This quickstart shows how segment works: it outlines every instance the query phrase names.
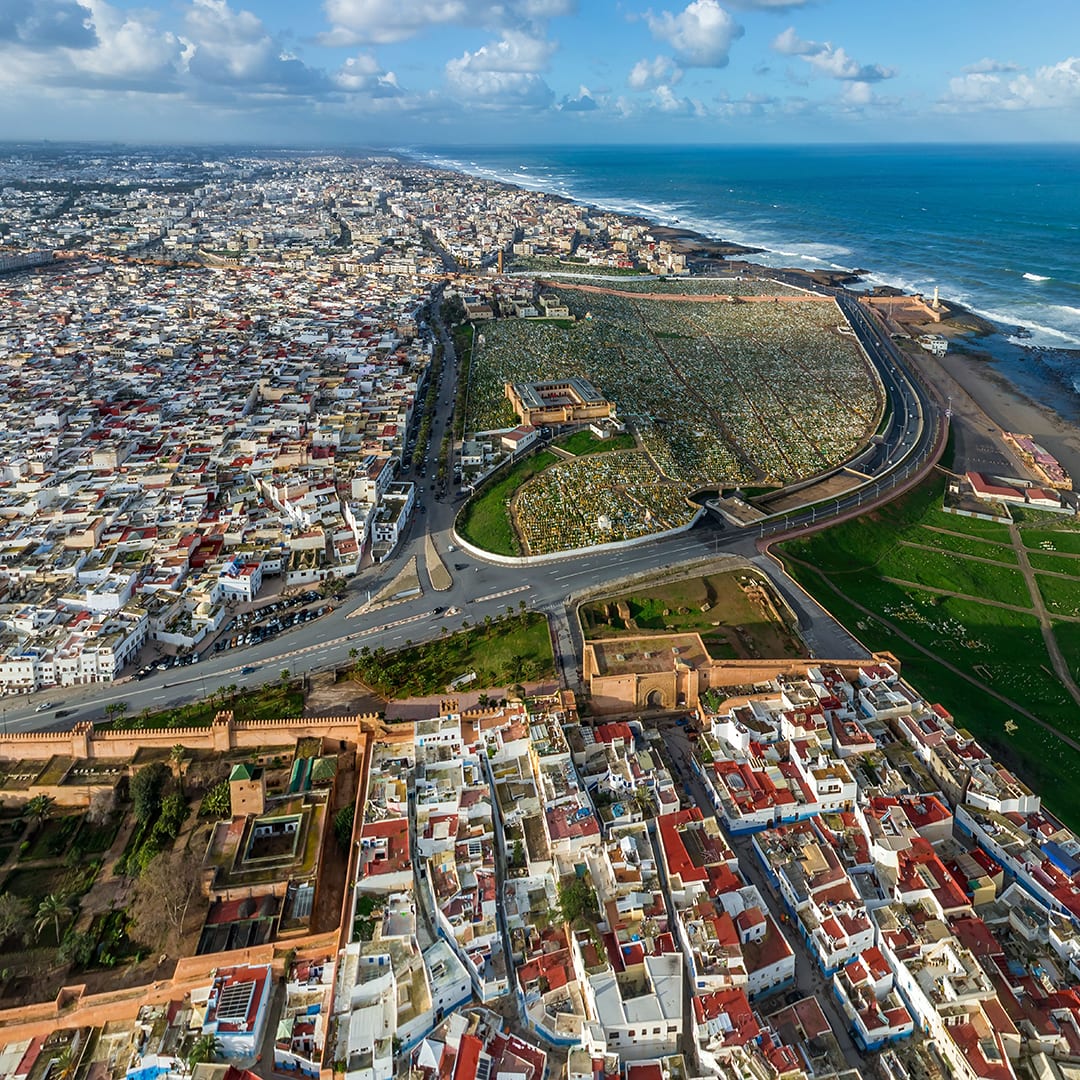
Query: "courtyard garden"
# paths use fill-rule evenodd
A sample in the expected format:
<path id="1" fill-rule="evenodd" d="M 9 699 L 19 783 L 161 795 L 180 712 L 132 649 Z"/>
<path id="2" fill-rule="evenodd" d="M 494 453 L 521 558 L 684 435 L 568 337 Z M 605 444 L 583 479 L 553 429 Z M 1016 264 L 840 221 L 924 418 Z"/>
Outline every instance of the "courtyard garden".
<path id="1" fill-rule="evenodd" d="M 755 571 L 743 569 L 640 586 L 630 592 L 580 604 L 579 618 L 585 640 L 637 636 L 650 633 L 698 633 L 713 659 L 745 659 L 763 657 L 806 657 L 808 653 L 795 625 L 767 579 Z"/>

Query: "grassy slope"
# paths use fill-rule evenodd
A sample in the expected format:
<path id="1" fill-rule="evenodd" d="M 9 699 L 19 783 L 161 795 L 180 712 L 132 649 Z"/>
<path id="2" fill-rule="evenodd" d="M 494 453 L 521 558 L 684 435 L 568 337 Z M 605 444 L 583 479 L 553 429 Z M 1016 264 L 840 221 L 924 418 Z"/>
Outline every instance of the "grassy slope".
<path id="1" fill-rule="evenodd" d="M 471 543 L 487 551 L 510 556 L 521 554 L 520 547 L 511 525 L 507 509 L 507 503 L 514 491 L 530 478 L 557 461 L 557 457 L 546 450 L 520 462 L 486 486 L 466 504 L 458 520 L 457 527 L 460 534 Z"/>
<path id="2" fill-rule="evenodd" d="M 945 514 L 938 508 L 942 481 L 935 479 L 871 514 L 778 547 L 777 554 L 804 560 L 809 568 L 786 559 L 791 574 L 872 649 L 888 649 L 898 656 L 911 683 L 931 700 L 939 701 L 967 728 L 1046 794 L 1048 805 L 1080 827 L 1080 760 L 1053 735 L 1014 714 L 1007 706 L 950 673 L 936 658 L 944 659 L 1074 738 L 1080 738 L 1080 715 L 1052 670 L 1036 620 L 1031 615 L 995 608 L 980 603 L 936 596 L 914 586 L 902 586 L 881 580 L 888 575 L 1028 606 L 1031 600 L 1016 592 L 1016 570 L 898 546 L 900 538 L 926 542 L 925 525 L 958 532 L 955 551 L 968 551 L 972 540 L 1008 541 L 1006 526 Z M 932 655 L 928 656 L 840 598 L 829 583 L 870 610 L 889 619 Z M 1080 635 L 1069 630 L 1058 638 L 1068 661 L 1073 664 Z M 1010 719 L 1020 726 L 1011 736 L 1004 728 Z"/>

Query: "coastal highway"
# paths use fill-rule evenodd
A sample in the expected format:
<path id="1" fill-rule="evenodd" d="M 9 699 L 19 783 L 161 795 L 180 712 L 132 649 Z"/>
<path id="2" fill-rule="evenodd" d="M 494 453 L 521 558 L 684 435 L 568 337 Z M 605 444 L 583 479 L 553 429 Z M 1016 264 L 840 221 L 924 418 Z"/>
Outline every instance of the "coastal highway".
<path id="1" fill-rule="evenodd" d="M 200 663 L 153 673 L 140 681 L 54 689 L 0 700 L 0 731 L 66 729 L 79 720 L 103 718 L 106 704 L 124 702 L 128 716 L 202 698 L 222 685 L 253 686 L 279 679 L 284 669 L 294 675 L 346 665 L 351 649 L 384 647 L 390 649 L 439 637 L 443 626 L 454 631 L 467 618 L 471 623 L 524 604 L 555 617 L 559 650 L 557 661 L 566 679 L 574 685 L 580 659 L 565 617 L 567 603 L 575 594 L 623 577 L 727 552 L 752 558 L 774 581 L 797 612 L 805 636 L 818 655 L 850 655 L 860 647 L 849 636 L 778 572 L 771 560 L 758 555 L 759 541 L 771 536 L 795 532 L 859 510 L 864 502 L 877 501 L 921 466 L 941 435 L 941 416 L 892 344 L 851 295 L 836 295 L 865 351 L 878 370 L 892 405 L 891 420 L 869 465 L 873 480 L 864 491 L 845 494 L 813 507 L 746 528 L 727 527 L 707 516 L 691 531 L 617 552 L 594 552 L 524 568 L 499 565 L 450 548 L 454 543 L 451 529 L 462 500 L 439 497 L 432 479 L 440 441 L 451 416 L 457 363 L 452 344 L 444 337 L 446 361 L 428 456 L 433 465 L 412 478 L 423 487 L 412 522 L 395 556 L 383 565 L 368 568 L 351 583 L 349 592 L 332 612 L 261 643 L 207 655 Z M 416 555 L 424 593 L 376 611 L 366 611 L 366 595 L 375 596 Z M 424 538 L 429 531 L 454 581 L 445 592 L 433 592 L 424 569 Z M 461 609 L 454 617 L 434 613 L 435 607 Z"/>

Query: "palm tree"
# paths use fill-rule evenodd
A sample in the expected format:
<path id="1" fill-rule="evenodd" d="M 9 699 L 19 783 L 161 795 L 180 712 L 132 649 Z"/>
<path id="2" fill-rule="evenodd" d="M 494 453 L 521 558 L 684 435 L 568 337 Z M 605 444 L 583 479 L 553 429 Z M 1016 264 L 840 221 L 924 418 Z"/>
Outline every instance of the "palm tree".
<path id="1" fill-rule="evenodd" d="M 35 822 L 38 827 L 50 816 L 54 802 L 52 797 L 42 794 L 38 794 L 29 800 L 25 805 L 23 811 L 23 816 Z"/>
<path id="2" fill-rule="evenodd" d="M 128 704 L 125 702 L 116 702 L 113 707 L 113 711 L 117 716 L 121 717 L 128 711 Z"/>
<path id="3" fill-rule="evenodd" d="M 50 893 L 41 900 L 36 913 L 34 925 L 35 931 L 39 936 L 48 924 L 53 922 L 57 943 L 60 943 L 60 919 L 70 911 L 71 902 L 69 897 L 59 893 Z"/>
<path id="4" fill-rule="evenodd" d="M 214 1034 L 206 1034 L 201 1036 L 195 1041 L 188 1055 L 187 1062 L 190 1069 L 194 1069 L 196 1065 L 212 1061 L 221 1054 L 221 1041 Z"/>
<path id="5" fill-rule="evenodd" d="M 655 806 L 651 790 L 647 787 L 643 785 L 637 788 L 633 797 L 636 806 L 644 818 L 649 818 L 653 816 L 655 811 Z"/>
<path id="6" fill-rule="evenodd" d="M 186 753 L 186 749 L 183 744 L 174 744 L 171 749 L 169 757 L 172 762 L 178 763 L 182 761 Z"/>
<path id="7" fill-rule="evenodd" d="M 283 684 L 287 684 L 291 677 L 291 673 L 288 668 L 284 668 L 280 671 L 279 678 Z"/>

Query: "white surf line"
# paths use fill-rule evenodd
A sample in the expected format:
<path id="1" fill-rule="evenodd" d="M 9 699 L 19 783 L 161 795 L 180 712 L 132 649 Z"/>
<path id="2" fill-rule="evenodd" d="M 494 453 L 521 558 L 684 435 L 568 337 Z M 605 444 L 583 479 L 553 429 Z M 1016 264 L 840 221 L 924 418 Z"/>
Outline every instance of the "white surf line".
<path id="1" fill-rule="evenodd" d="M 478 597 L 468 602 L 474 604 L 481 603 L 518 593 L 531 589 L 531 585 L 526 584 L 520 586 L 503 590 L 490 594 Z"/>

